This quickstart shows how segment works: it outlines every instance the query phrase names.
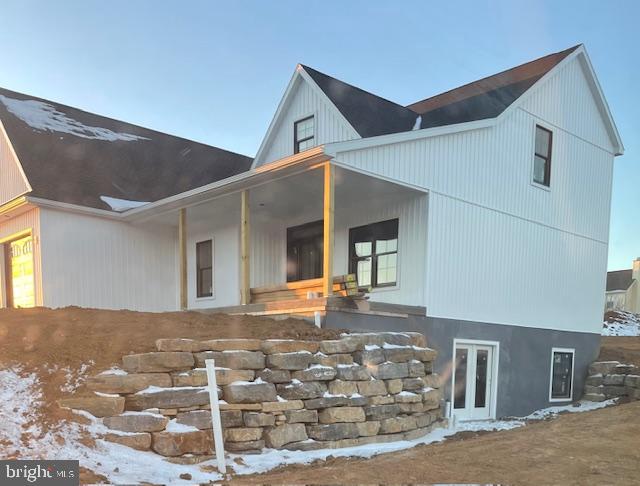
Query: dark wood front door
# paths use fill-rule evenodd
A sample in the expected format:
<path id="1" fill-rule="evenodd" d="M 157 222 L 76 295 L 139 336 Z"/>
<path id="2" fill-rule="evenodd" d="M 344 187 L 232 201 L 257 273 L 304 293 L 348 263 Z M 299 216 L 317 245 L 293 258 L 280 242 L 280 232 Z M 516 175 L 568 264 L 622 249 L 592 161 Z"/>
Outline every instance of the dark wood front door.
<path id="1" fill-rule="evenodd" d="M 287 229 L 287 282 L 318 278 L 322 277 L 323 253 L 323 221 L 321 220 Z"/>

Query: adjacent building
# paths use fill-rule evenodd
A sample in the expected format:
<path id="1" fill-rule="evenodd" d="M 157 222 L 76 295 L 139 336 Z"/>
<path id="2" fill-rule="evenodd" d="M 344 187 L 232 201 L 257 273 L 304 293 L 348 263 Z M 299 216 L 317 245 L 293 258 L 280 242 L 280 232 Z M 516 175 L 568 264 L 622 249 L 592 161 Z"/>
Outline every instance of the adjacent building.
<path id="1" fill-rule="evenodd" d="M 607 275 L 605 301 L 605 311 L 622 311 L 636 314 L 640 314 L 640 258 L 636 258 L 633 262 L 632 268 L 608 272 Z"/>

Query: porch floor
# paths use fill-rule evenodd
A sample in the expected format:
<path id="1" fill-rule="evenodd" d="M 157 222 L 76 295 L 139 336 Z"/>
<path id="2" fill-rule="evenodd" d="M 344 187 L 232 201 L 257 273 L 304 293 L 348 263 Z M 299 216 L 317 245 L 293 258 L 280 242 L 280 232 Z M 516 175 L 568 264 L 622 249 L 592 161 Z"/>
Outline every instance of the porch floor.
<path id="1" fill-rule="evenodd" d="M 277 315 L 312 317 L 316 311 L 323 315 L 328 311 L 348 312 L 393 317 L 426 316 L 426 307 L 412 306 L 371 301 L 363 298 L 343 296 L 334 296 L 305 299 L 295 299 L 215 308 L 198 310 L 207 314 L 221 313 L 236 315 L 279 316 Z"/>

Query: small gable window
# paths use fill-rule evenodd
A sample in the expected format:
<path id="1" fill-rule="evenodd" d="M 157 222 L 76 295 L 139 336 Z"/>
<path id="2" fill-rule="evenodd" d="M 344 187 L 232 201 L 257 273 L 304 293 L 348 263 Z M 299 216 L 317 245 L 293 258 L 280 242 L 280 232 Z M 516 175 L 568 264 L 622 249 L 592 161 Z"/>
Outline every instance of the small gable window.
<path id="1" fill-rule="evenodd" d="M 315 145 L 315 137 L 314 116 L 310 116 L 294 123 L 294 154 L 309 149 Z"/>
<path id="2" fill-rule="evenodd" d="M 552 143 L 552 132 L 549 130 L 536 124 L 535 137 L 534 164 L 533 179 L 534 183 L 550 187 Z"/>

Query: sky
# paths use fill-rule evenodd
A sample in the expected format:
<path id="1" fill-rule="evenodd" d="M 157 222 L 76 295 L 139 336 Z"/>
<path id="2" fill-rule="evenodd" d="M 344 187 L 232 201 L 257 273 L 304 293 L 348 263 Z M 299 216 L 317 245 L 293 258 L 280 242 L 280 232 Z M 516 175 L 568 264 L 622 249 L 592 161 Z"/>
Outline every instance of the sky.
<path id="1" fill-rule="evenodd" d="M 404 1 L 286 0 L 256 1 L 59 0 L 53 1 L 1 0 L 0 86 L 253 156 L 257 149 L 297 63 L 302 63 L 401 104 L 407 104 L 528 61 L 584 42 L 626 147 L 625 155 L 615 160 L 608 269 L 630 268 L 632 259 L 640 256 L 640 92 L 639 28 L 640 0 L 589 1 Z"/>

